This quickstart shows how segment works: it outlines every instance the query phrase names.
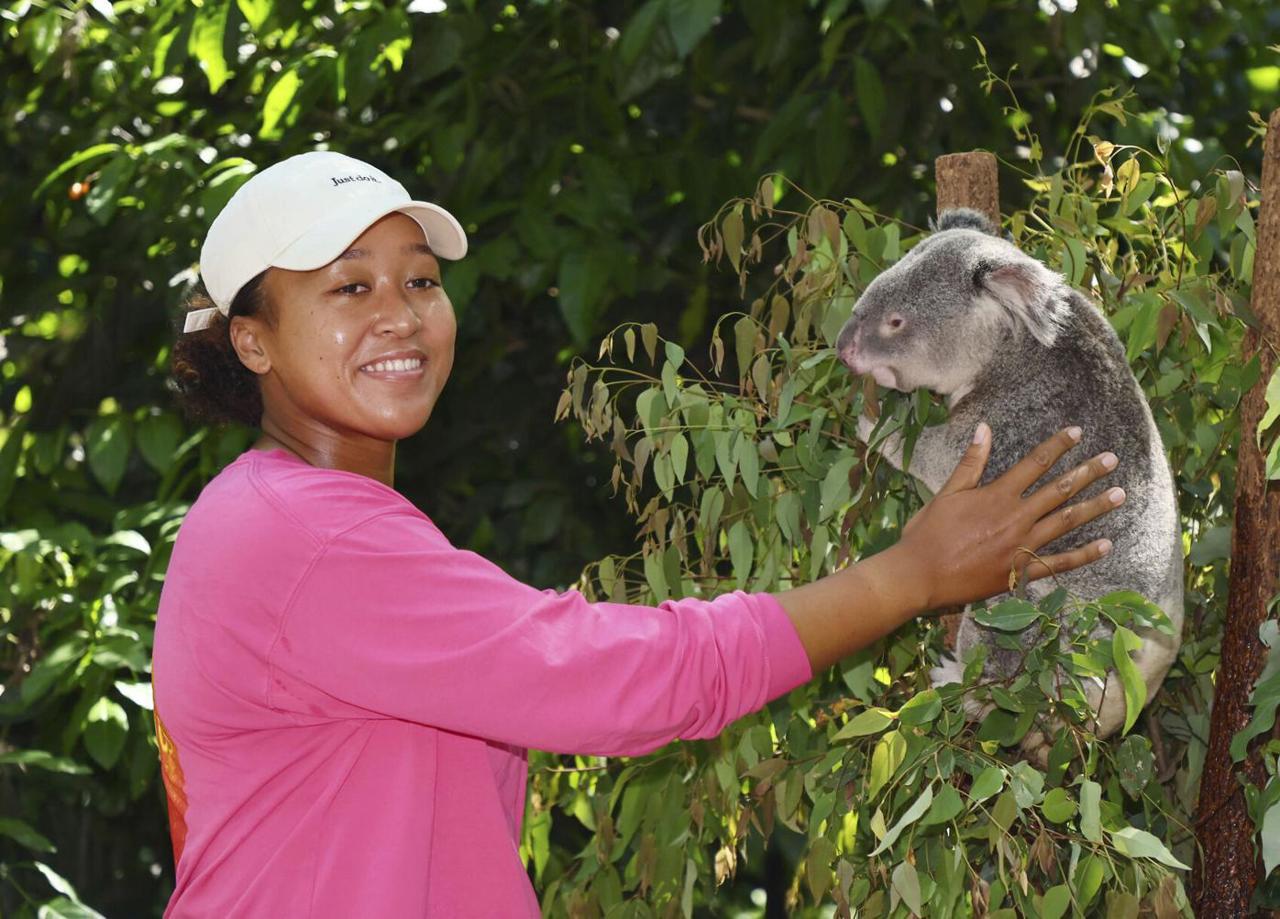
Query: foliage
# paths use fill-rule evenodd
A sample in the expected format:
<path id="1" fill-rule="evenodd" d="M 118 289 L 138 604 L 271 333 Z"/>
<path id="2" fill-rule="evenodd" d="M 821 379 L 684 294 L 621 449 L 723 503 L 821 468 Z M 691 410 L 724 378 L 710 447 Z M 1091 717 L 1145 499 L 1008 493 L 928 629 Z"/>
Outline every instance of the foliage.
<path id="1" fill-rule="evenodd" d="M 975 688 L 980 662 L 966 669 L 966 686 L 993 709 L 979 724 L 965 723 L 962 688 L 930 689 L 926 673 L 939 657 L 942 629 L 918 623 L 733 726 L 718 741 L 672 746 L 647 759 L 585 762 L 539 774 L 526 847 L 545 886 L 544 910 L 573 915 L 691 915 L 746 858 L 753 839 L 799 837 L 804 852 L 787 895 L 791 905 L 836 903 L 838 914 L 1056 916 L 1079 913 L 1189 915 L 1182 874 L 1192 859 L 1191 815 L 1207 738 L 1207 712 L 1225 592 L 1226 542 L 1233 490 L 1235 405 L 1258 371 L 1240 361 L 1254 246 L 1253 208 L 1238 171 L 1206 175 L 1194 192 L 1172 181 L 1163 155 L 1090 135 L 1126 118 L 1125 99 L 1102 93 L 1087 110 L 1064 170 L 1024 177 L 1031 200 L 1005 223 L 1015 242 L 1091 292 L 1118 332 L 1150 402 L 1175 471 L 1187 551 L 1188 626 L 1180 656 L 1155 701 L 1138 717 L 1145 692 L 1128 659 L 1138 626 L 1169 626 L 1160 611 L 1133 594 L 1082 604 L 1058 590 L 1037 605 L 1014 598 L 977 615 L 1005 632 L 1041 627 L 1041 638 L 1013 680 Z M 704 253 L 727 261 L 754 298 L 748 311 L 721 321 L 710 347 L 711 374 L 704 374 L 651 326 L 627 324 L 605 337 L 598 368 L 582 361 L 572 368 L 560 406 L 615 452 L 614 480 L 640 525 L 641 552 L 604 559 L 585 574 L 582 586 L 600 596 L 643 602 L 733 589 L 779 590 L 808 581 L 885 546 L 921 498 L 920 489 L 856 442 L 853 422 L 865 410 L 880 416 L 879 432 L 917 431 L 946 410 L 929 398 L 879 394 L 850 380 L 831 347 L 860 290 L 922 235 L 857 200 L 813 200 L 769 176 L 750 199 L 731 202 L 703 232 Z M 1089 733 L 1082 681 L 1116 668 L 1126 686 L 1128 734 L 1100 742 Z M 570 860 L 539 862 L 539 836 L 548 821 L 573 818 L 594 831 L 594 839 Z M 1017 744 L 1047 714 L 1064 723 L 1044 769 L 1019 758 Z M 1114 624 L 1115 639 L 1087 640 L 1100 616 Z M 1061 635 L 1045 616 L 1066 605 L 1070 611 Z M 727 381 L 716 375 L 730 352 L 737 372 Z M 804 210 L 783 210 L 787 199 L 803 199 Z"/>
<path id="2" fill-rule="evenodd" d="M 246 444 L 249 431 L 195 429 L 176 416 L 164 383 L 173 308 L 193 280 L 200 239 L 217 208 L 261 165 L 324 144 L 370 160 L 464 217 L 474 247 L 444 278 L 461 320 L 454 380 L 426 436 L 401 445 L 398 484 L 459 544 L 484 552 L 539 586 L 570 582 L 584 559 L 630 546 L 630 524 L 605 495 L 605 448 L 568 425 L 545 437 L 567 360 L 624 316 L 641 316 L 694 353 L 737 302 L 734 282 L 700 263 L 691 242 L 696 222 L 768 170 L 826 196 L 853 189 L 908 224 L 878 218 L 865 224 L 880 257 L 892 258 L 930 208 L 929 168 L 935 155 L 984 145 L 1015 163 L 1031 145 L 1005 128 L 1030 115 L 1046 162 L 1075 161 L 1073 120 L 1101 85 L 1134 80 L 1137 116 L 1111 127 L 1114 142 L 1156 145 L 1179 187 L 1236 153 L 1257 171 L 1248 111 L 1269 103 L 1280 69 L 1257 35 L 1268 34 L 1276 13 L 1254 0 L 1161 6 L 973 0 L 951 5 L 835 0 L 537 0 L 523 5 L 456 0 L 440 15 L 385 0 L 10 0 L 0 5 L 0 123 L 6 167 L 0 181 L 0 421 L 0 808 L 0 913 L 24 915 L 45 907 L 70 916 L 81 899 L 110 915 L 158 914 L 174 878 L 146 707 L 152 615 L 177 521 L 202 484 Z M 1171 445 L 1211 523 L 1193 546 L 1192 561 L 1217 575 L 1226 552 L 1219 490 L 1230 485 L 1230 418 L 1206 415 L 1207 389 L 1236 370 L 1225 360 L 1186 404 L 1172 376 L 1158 384 L 1179 417 L 1164 424 L 1192 439 Z M 533 814 L 546 870 L 567 863 L 582 837 L 569 822 Z M 985 94 L 969 73 L 979 48 L 975 35 L 1020 95 L 1017 112 Z M 904 515 L 879 469 L 862 510 Z M 1166 331 L 1159 335 L 1210 334 L 1220 356 L 1229 338 L 1219 326 L 1197 322 Z M 859 548 L 883 546 L 893 528 L 870 517 Z M 1196 599 L 1210 636 L 1216 586 Z M 1195 732 L 1206 689 L 1198 684 L 1186 706 Z M 738 863 L 738 877 L 757 882 L 756 864 Z M 721 888 L 725 903 L 747 895 Z"/>

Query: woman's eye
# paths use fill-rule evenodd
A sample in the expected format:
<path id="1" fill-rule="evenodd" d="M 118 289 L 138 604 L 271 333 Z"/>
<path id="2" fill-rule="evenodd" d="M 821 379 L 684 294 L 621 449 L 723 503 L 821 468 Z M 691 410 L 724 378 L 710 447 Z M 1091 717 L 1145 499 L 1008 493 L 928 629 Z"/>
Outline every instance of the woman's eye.
<path id="1" fill-rule="evenodd" d="M 354 282 L 337 288 L 335 292 L 340 293 L 348 293 L 353 294 L 357 292 L 356 288 L 363 286 L 358 282 Z"/>
<path id="2" fill-rule="evenodd" d="M 425 289 L 430 286 L 437 286 L 437 283 L 434 279 L 425 277 L 414 278 L 410 283 L 414 286 L 419 286 Z M 419 285 L 419 281 L 424 283 Z"/>

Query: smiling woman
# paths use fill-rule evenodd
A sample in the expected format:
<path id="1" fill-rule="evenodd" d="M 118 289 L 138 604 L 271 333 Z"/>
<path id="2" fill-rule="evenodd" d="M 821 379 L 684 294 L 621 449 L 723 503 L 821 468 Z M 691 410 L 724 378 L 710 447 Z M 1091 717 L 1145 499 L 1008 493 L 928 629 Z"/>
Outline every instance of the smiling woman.
<path id="1" fill-rule="evenodd" d="M 183 521 L 162 587 L 154 641 L 153 689 L 178 882 L 165 916 L 276 916 L 537 917 L 541 910 L 519 857 L 529 746 L 565 753 L 638 756 L 678 738 L 707 738 L 922 611 L 994 594 L 1048 541 L 1112 508 L 1103 496 L 1060 512 L 1059 505 L 1107 471 L 1096 459 L 1031 495 L 1025 493 L 1080 437 L 1064 431 L 993 484 L 976 488 L 991 442 L 984 425 L 951 480 L 909 525 L 898 545 L 815 583 L 781 593 L 690 597 L 653 607 L 589 602 L 577 591 L 541 591 L 517 581 L 483 558 L 452 546 L 430 518 L 393 488 L 396 443 L 425 426 L 451 372 L 456 325 L 437 260 L 463 257 L 467 240 L 457 220 L 436 205 L 412 200 L 403 186 L 369 164 L 328 151 L 288 158 L 245 182 L 210 226 L 199 266 L 207 294 L 190 300 L 173 358 L 174 385 L 191 410 L 211 420 L 236 420 L 258 426 L 262 437 L 207 484 Z M 1029 565 L 1033 578 L 1099 558 L 1098 543 Z"/>

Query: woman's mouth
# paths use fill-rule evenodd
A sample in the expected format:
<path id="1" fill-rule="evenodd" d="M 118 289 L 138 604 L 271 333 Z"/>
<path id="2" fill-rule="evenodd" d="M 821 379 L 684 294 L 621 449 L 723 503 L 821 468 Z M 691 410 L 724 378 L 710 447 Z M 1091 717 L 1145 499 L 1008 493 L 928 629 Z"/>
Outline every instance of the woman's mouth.
<path id="1" fill-rule="evenodd" d="M 419 356 L 409 358 L 385 359 L 371 362 L 360 367 L 360 372 L 378 379 L 390 381 L 407 380 L 415 380 L 421 378 L 424 374 L 425 360 Z"/>

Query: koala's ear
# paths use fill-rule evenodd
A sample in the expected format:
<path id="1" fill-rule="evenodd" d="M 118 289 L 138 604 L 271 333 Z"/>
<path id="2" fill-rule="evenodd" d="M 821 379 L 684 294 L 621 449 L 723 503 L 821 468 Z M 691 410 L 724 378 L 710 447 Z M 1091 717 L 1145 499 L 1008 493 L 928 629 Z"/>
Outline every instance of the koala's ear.
<path id="1" fill-rule="evenodd" d="M 989 235 L 998 236 L 998 231 L 986 214 L 974 209 L 961 207 L 948 209 L 942 212 L 937 221 L 934 228 L 939 232 L 953 229 L 970 229 L 985 233 Z"/>
<path id="2" fill-rule="evenodd" d="M 1012 261 L 981 259 L 975 267 L 973 278 L 979 295 L 989 297 L 1011 320 L 1024 326 L 1036 340 L 1047 347 L 1052 346 L 1066 319 L 1067 307 L 1064 301 L 1063 280 L 1036 260 L 1023 256 Z"/>

